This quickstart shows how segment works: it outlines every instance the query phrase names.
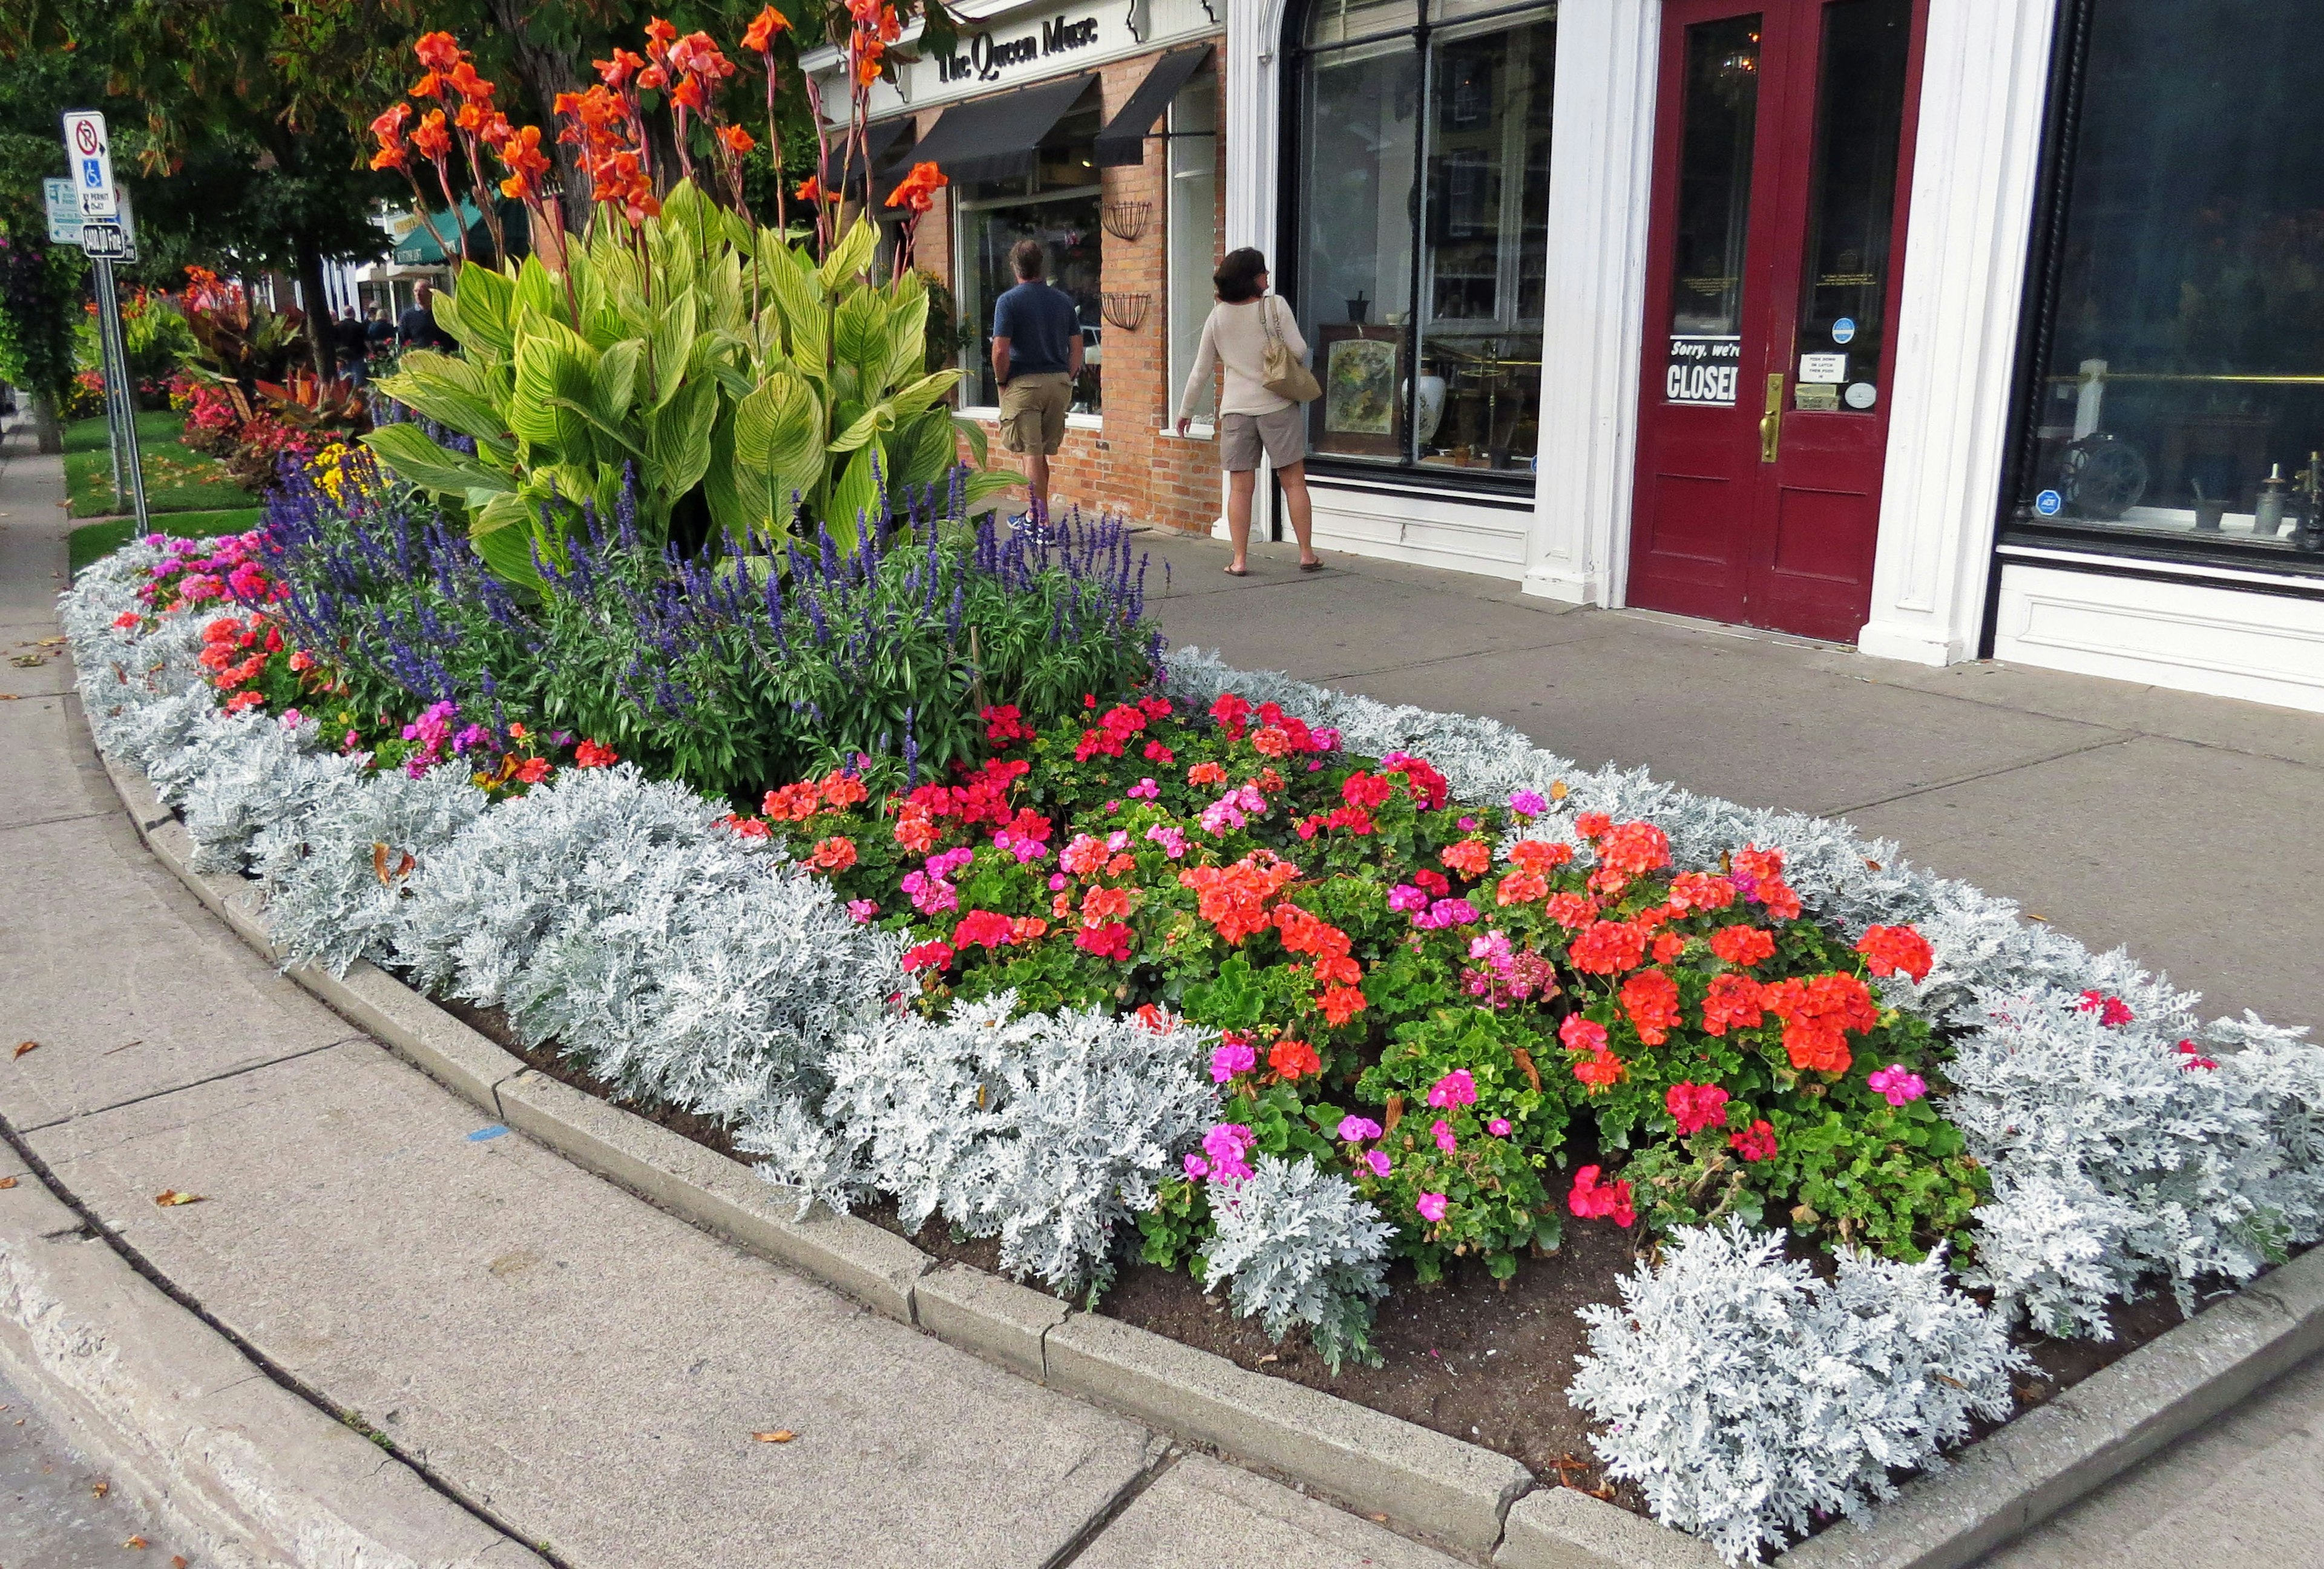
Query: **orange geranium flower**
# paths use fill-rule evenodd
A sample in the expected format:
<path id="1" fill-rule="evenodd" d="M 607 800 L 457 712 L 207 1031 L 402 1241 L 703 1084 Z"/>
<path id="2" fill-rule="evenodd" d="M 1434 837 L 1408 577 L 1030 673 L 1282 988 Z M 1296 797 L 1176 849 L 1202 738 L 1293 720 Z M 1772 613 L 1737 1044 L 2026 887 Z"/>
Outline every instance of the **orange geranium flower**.
<path id="1" fill-rule="evenodd" d="M 1442 853 L 1442 859 L 1445 864 L 1471 877 L 1480 876 L 1490 867 L 1491 853 L 1489 845 L 1480 837 L 1462 841 L 1448 847 Z"/>
<path id="2" fill-rule="evenodd" d="M 1646 969 L 1629 977 L 1622 985 L 1619 995 L 1621 1004 L 1644 1045 L 1661 1045 L 1668 1038 L 1668 1031 L 1681 1023 L 1678 987 L 1668 974 L 1658 969 Z"/>

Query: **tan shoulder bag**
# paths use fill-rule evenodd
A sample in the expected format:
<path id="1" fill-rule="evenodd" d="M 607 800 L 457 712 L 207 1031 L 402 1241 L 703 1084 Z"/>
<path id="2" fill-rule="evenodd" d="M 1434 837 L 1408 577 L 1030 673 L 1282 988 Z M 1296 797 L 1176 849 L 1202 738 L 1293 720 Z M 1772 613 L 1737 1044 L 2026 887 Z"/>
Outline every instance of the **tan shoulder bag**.
<path id="1" fill-rule="evenodd" d="M 1268 339 L 1264 354 L 1262 384 L 1272 393 L 1301 405 L 1314 401 L 1321 395 L 1321 386 L 1311 371 L 1292 354 L 1279 330 L 1273 308 L 1279 303 L 1279 297 L 1268 296 L 1261 300 L 1262 324 Z"/>

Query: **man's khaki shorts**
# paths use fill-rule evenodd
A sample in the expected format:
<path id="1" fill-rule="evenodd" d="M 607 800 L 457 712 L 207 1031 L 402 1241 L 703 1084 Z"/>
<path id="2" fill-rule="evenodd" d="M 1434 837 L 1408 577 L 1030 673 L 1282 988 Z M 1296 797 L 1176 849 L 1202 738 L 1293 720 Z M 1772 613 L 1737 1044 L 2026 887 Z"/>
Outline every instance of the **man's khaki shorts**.
<path id="1" fill-rule="evenodd" d="M 1296 403 L 1262 415 L 1230 412 L 1221 416 L 1218 428 L 1221 467 L 1226 472 L 1241 472 L 1258 469 L 1262 451 L 1272 466 L 1282 468 L 1305 460 L 1306 443 L 1305 409 Z"/>
<path id="2" fill-rule="evenodd" d="M 1013 453 L 1052 456 L 1059 452 L 1065 434 L 1073 379 L 1065 372 L 1012 376 L 1001 393 L 1001 429 L 1005 447 Z"/>

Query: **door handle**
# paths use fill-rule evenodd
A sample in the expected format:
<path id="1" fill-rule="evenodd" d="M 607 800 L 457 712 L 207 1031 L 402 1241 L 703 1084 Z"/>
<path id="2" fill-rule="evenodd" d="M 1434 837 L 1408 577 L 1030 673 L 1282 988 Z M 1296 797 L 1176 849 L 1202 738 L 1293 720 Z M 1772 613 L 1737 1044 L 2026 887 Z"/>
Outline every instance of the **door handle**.
<path id="1" fill-rule="evenodd" d="M 1761 463 L 1775 463 L 1777 459 L 1779 451 L 1782 402 L 1786 375 L 1783 371 L 1767 374 L 1763 418 L 1759 424 Z"/>

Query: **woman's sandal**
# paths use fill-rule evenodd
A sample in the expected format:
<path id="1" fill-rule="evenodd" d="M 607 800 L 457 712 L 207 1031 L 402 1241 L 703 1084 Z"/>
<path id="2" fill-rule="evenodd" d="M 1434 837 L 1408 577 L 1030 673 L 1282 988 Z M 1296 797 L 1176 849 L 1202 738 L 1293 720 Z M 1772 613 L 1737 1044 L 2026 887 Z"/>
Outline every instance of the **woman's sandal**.
<path id="1" fill-rule="evenodd" d="M 1324 563 L 1319 560 L 1300 563 L 1298 569 L 1303 572 L 1312 573 L 1323 570 Z"/>
<path id="2" fill-rule="evenodd" d="M 1229 566 L 1223 568 L 1225 574 L 1231 577 L 1241 577 L 1249 576 L 1248 568 L 1239 568 L 1232 566 Z"/>

